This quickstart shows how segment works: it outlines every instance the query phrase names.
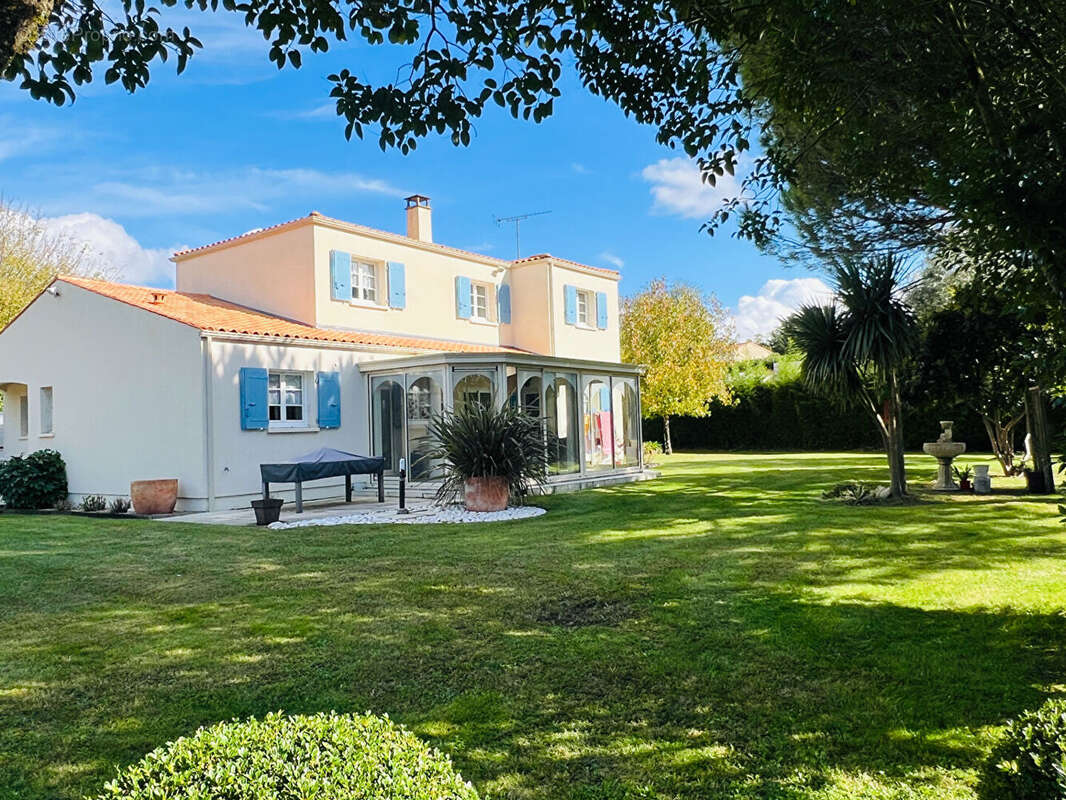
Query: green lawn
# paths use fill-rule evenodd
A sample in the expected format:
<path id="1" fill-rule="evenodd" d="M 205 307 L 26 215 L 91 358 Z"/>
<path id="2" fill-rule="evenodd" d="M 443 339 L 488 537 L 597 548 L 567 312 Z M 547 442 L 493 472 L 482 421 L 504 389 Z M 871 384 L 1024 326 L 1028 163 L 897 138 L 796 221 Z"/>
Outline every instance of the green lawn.
<path id="1" fill-rule="evenodd" d="M 218 720 L 268 712 L 369 711 L 389 714 L 447 752 L 485 797 L 608 800 L 635 798 L 970 798 L 977 765 L 1002 719 L 1066 689 L 1066 533 L 1051 498 L 925 496 L 919 505 L 857 509 L 819 500 L 821 489 L 851 476 L 883 481 L 883 459 L 875 455 L 701 454 L 669 458 L 660 481 L 544 499 L 551 513 L 534 521 L 474 526 L 323 528 L 278 532 L 205 526 L 0 514 L 0 799 L 75 798 L 98 788 L 114 769 L 166 741 Z M 912 477 L 931 479 L 933 459 L 914 456 Z"/>

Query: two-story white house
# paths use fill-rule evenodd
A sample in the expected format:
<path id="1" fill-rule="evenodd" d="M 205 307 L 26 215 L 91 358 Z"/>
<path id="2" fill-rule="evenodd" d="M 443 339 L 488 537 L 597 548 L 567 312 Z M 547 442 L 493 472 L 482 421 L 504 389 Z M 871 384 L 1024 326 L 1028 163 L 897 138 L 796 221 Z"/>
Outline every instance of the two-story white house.
<path id="1" fill-rule="evenodd" d="M 439 466 L 426 459 L 428 422 L 435 413 L 468 402 L 510 403 L 542 419 L 556 488 L 635 479 L 641 476 L 639 367 L 619 363 L 618 273 L 542 254 L 508 261 L 433 243 L 428 197 L 408 197 L 406 236 L 310 214 L 302 218 L 176 254 L 176 289 L 155 289 L 61 276 L 0 333 L 0 390 L 4 395 L 4 456 L 53 447 L 66 459 L 71 495 L 126 496 L 132 480 L 177 477 L 181 511 L 244 507 L 260 493 L 259 463 L 284 460 L 323 446 L 384 457 L 393 476 L 402 457 L 411 465 L 411 480 L 429 487 Z M 339 497 L 343 486 L 342 479 L 305 486 L 307 499 Z"/>

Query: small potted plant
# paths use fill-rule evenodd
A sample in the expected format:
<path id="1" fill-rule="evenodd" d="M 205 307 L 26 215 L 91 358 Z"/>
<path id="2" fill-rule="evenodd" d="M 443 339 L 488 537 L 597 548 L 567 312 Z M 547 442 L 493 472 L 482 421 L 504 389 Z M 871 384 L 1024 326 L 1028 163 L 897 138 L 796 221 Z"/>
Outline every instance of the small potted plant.
<path id="1" fill-rule="evenodd" d="M 451 502 L 461 495 L 466 509 L 473 511 L 500 511 L 506 509 L 509 499 L 521 503 L 525 495 L 542 485 L 548 470 L 548 457 L 539 420 L 519 410 L 508 407 L 496 409 L 475 402 L 466 404 L 455 411 L 437 415 L 431 420 L 430 433 L 435 445 L 428 457 L 439 460 L 443 465 L 444 479 L 437 493 L 437 502 L 442 504 Z"/>
<path id="2" fill-rule="evenodd" d="M 1026 481 L 1027 491 L 1032 494 L 1046 494 L 1047 490 L 1043 472 L 1036 469 L 1035 464 L 1030 465 L 1028 461 L 1022 461 L 1022 468 Z"/>
<path id="3" fill-rule="evenodd" d="M 968 465 L 961 469 L 957 466 L 953 468 L 954 474 L 959 483 L 959 487 L 961 491 L 972 491 L 972 484 L 971 480 L 973 476 L 973 468 Z"/>
<path id="4" fill-rule="evenodd" d="M 284 501 L 280 498 L 267 497 L 267 498 L 251 501 L 251 505 L 255 513 L 257 526 L 265 526 L 279 521 L 281 508 Z"/>

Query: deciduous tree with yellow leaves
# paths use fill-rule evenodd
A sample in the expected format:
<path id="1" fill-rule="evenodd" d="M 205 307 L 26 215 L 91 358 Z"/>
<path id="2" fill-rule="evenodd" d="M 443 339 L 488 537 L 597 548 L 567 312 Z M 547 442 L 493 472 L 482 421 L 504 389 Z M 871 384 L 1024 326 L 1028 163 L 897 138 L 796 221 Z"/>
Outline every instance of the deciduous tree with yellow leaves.
<path id="1" fill-rule="evenodd" d="M 4 328 L 23 308 L 59 274 L 75 274 L 90 277 L 111 277 L 114 271 L 99 263 L 99 258 L 86 244 L 49 230 L 42 218 L 0 201 L 0 329 Z"/>
<path id="2" fill-rule="evenodd" d="M 669 285 L 664 277 L 653 281 L 639 293 L 623 301 L 621 313 L 621 348 L 623 362 L 645 365 L 646 369 L 641 385 L 642 411 L 645 417 L 662 417 L 664 424 L 664 452 L 671 453 L 670 417 L 675 416 L 707 416 L 709 403 L 716 398 L 727 400 L 730 395 L 726 377 L 735 342 L 731 322 L 717 299 L 692 286 L 679 283 Z"/>

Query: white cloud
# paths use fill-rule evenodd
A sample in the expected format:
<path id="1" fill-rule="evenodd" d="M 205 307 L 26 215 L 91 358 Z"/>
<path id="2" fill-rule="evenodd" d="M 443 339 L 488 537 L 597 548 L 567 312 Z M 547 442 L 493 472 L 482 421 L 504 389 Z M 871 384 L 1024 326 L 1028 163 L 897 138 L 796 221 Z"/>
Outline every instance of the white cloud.
<path id="1" fill-rule="evenodd" d="M 641 174 L 644 180 L 652 185 L 650 191 L 654 199 L 653 211 L 665 214 L 676 214 L 686 218 L 705 218 L 722 207 L 724 201 L 742 195 L 742 189 L 736 177 L 727 174 L 718 178 L 714 187 L 702 181 L 698 165 L 692 160 L 679 158 L 663 159 L 644 168 Z"/>
<path id="2" fill-rule="evenodd" d="M 769 334 L 778 327 L 781 321 L 802 305 L 812 303 L 827 302 L 833 298 L 833 289 L 817 277 L 790 279 L 773 279 L 766 282 L 755 296 L 745 295 L 739 299 L 734 315 L 737 339 L 742 341 Z"/>
<path id="3" fill-rule="evenodd" d="M 624 265 L 624 260 L 618 256 L 608 251 L 605 251 L 600 253 L 598 257 L 600 260 L 610 264 L 617 269 L 621 269 Z"/>
<path id="4" fill-rule="evenodd" d="M 463 249 L 474 252 L 489 252 L 496 248 L 494 244 L 486 241 L 464 247 Z"/>
<path id="5" fill-rule="evenodd" d="M 0 115 L 0 135 L 0 162 L 17 156 L 34 153 L 51 148 L 65 139 L 61 129 L 38 125 L 29 124 L 19 121 L 12 115 Z"/>
<path id="6" fill-rule="evenodd" d="M 310 108 L 299 110 L 276 110 L 267 112 L 267 116 L 279 119 L 290 120 L 335 120 L 343 119 L 338 116 L 336 101 L 329 101 Z"/>
<path id="7" fill-rule="evenodd" d="M 572 171 L 578 174 L 588 174 L 591 172 L 588 167 L 583 164 L 579 162 L 572 162 L 570 166 L 571 166 Z"/>
<path id="8" fill-rule="evenodd" d="M 114 272 L 118 281 L 156 286 L 172 286 L 174 282 L 174 265 L 169 262 L 170 255 L 182 247 L 149 249 L 144 247 L 116 222 L 92 213 L 81 213 L 57 217 L 44 218 L 40 221 L 50 233 L 76 243 L 84 243 L 88 260 L 108 273 Z"/>
<path id="9" fill-rule="evenodd" d="M 49 204 L 53 208 L 72 208 L 89 204 L 103 215 L 124 217 L 170 215 L 200 215 L 241 210 L 268 211 L 275 201 L 305 197 L 312 206 L 327 197 L 349 195 L 359 192 L 401 197 L 411 194 L 408 190 L 392 185 L 387 181 L 351 172 L 325 172 L 313 169 L 272 169 L 256 167 L 209 172 L 156 168 L 137 170 L 95 182 L 86 181 L 85 190 Z"/>

